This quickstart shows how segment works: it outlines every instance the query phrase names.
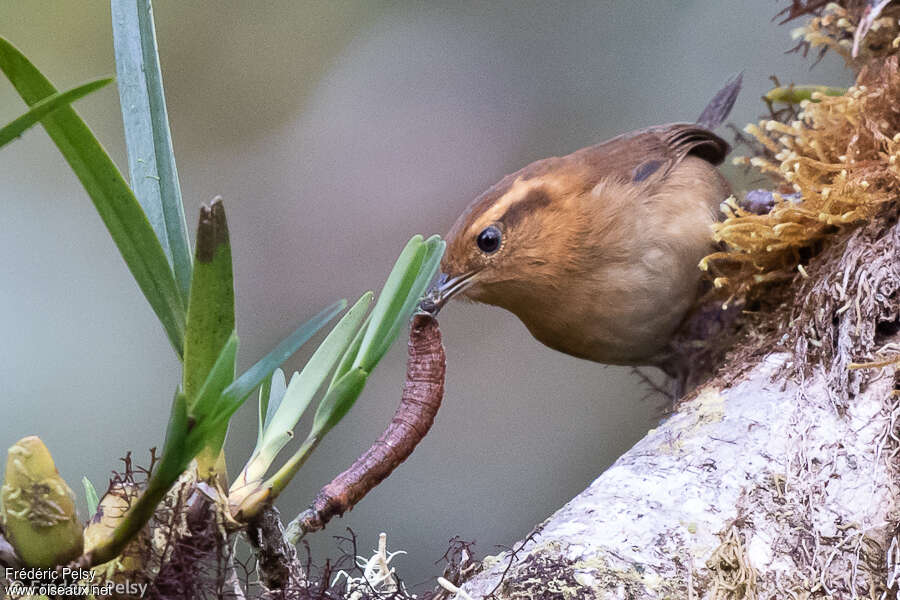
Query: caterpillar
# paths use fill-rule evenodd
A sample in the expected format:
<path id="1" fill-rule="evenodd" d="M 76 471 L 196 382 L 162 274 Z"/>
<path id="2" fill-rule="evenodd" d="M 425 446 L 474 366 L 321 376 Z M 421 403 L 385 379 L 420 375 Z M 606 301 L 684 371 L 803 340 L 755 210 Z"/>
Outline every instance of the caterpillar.
<path id="1" fill-rule="evenodd" d="M 445 354 L 437 321 L 432 314 L 419 314 L 414 316 L 409 336 L 406 378 L 399 406 L 386 430 L 351 466 L 319 491 L 309 509 L 303 512 L 295 522 L 303 534 L 322 529 L 334 515 L 340 515 L 351 509 L 410 455 L 429 430 L 442 401 L 444 392 Z"/>

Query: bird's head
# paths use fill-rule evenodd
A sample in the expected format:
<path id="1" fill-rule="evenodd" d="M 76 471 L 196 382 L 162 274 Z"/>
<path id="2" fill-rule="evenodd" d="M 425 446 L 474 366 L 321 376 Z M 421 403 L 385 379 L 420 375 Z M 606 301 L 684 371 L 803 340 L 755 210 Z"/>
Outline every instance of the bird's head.
<path id="1" fill-rule="evenodd" d="M 446 236 L 447 248 L 441 264 L 441 274 L 431 289 L 429 297 L 431 310 L 436 312 L 450 299 L 457 296 L 467 299 L 500 306 L 515 311 L 515 303 L 535 294 L 542 284 L 552 285 L 552 281 L 572 261 L 574 239 L 580 230 L 577 206 L 580 196 L 586 191 L 584 177 L 574 171 L 565 159 L 549 158 L 532 164 L 517 172 L 507 176 L 473 201 L 459 217 Z"/>

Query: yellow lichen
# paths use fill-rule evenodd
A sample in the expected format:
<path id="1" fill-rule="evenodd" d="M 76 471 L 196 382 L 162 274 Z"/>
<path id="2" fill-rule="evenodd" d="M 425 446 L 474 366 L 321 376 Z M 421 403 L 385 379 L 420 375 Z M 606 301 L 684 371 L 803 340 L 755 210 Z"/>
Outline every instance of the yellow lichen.
<path id="1" fill-rule="evenodd" d="M 691 408 L 695 411 L 697 419 L 696 424 L 700 426 L 719 422 L 723 420 L 725 415 L 724 402 L 724 397 L 717 391 L 711 388 L 707 388 L 698 395 L 691 403 Z"/>
<path id="2" fill-rule="evenodd" d="M 900 26 L 897 21 L 900 16 L 900 5 L 893 3 L 884 6 L 880 12 L 873 14 L 871 7 L 864 2 L 849 3 L 847 7 L 833 1 L 824 7 L 821 13 L 813 18 L 805 25 L 794 30 L 791 35 L 813 48 L 836 51 L 850 63 L 867 61 L 873 58 L 883 58 L 897 53 L 900 48 Z"/>
<path id="3" fill-rule="evenodd" d="M 826 237 L 847 227 L 866 222 L 887 205 L 900 203 L 900 74 L 897 57 L 893 56 L 863 68 L 855 85 L 837 97 L 814 92 L 812 101 L 802 102 L 798 120 L 785 123 L 775 120 L 765 120 L 744 129 L 762 145 L 760 156 L 735 158 L 736 163 L 749 165 L 773 177 L 777 183 L 772 210 L 766 214 L 751 213 L 731 198 L 722 205 L 726 219 L 715 226 L 715 237 L 725 248 L 704 258 L 700 266 L 711 273 L 717 286 L 732 296 L 742 296 L 763 283 L 808 275 L 801 265 Z"/>

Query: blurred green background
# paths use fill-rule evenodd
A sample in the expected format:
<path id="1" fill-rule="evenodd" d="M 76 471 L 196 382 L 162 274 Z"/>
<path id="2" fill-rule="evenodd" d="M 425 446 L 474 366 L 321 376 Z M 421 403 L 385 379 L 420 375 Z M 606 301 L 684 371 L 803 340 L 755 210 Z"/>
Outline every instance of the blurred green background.
<path id="1" fill-rule="evenodd" d="M 771 87 L 769 74 L 798 83 L 850 84 L 849 74 L 832 54 L 810 72 L 812 60 L 788 53 L 791 26 L 778 26 L 770 20 L 784 3 L 738 0 L 575 2 L 215 2 L 156 0 L 156 22 L 174 143 L 191 231 L 201 202 L 221 193 L 228 211 L 234 251 L 240 366 L 247 367 L 297 324 L 334 299 L 379 288 L 405 241 L 414 233 L 444 233 L 469 201 L 502 176 L 535 159 L 567 153 L 636 127 L 695 118 L 729 75 L 745 70 L 744 89 L 730 120 L 741 126 L 764 111 L 759 96 Z M 319 560 L 347 525 L 358 534 L 362 552 L 376 545 L 378 531 L 387 531 L 389 548 L 409 551 L 391 563 L 413 585 L 439 573 L 438 561 L 452 536 L 475 541 L 481 554 L 517 540 L 586 485 L 657 422 L 664 399 L 641 400 L 648 392 L 629 369 L 606 367 L 559 354 L 536 343 L 516 319 L 500 309 L 453 303 L 440 315 L 448 355 L 447 394 L 433 430 L 410 459 L 350 513 L 311 539 Z M 162 330 L 122 262 L 81 186 L 39 127 L 0 151 L 0 329 L 4 337 L 0 367 L 6 413 L 0 424 L 0 443 L 4 448 L 26 434 L 41 434 L 73 488 L 86 473 L 100 489 L 128 449 L 145 465 L 150 447 L 160 445 L 179 368 Z M 1 1 L 0 30 L 63 89 L 115 72 L 107 2 Z M 399 400 L 405 369 L 405 341 L 387 355 L 354 410 L 329 436 L 278 503 L 290 519 L 384 430 Z M 117 93 L 113 85 L 75 105 L 127 173 Z M 254 406 L 238 413 L 227 444 L 232 473 L 241 467 L 255 441 Z M 25 108 L 5 79 L 0 85 L 0 121 L 16 117 Z M 729 167 L 725 170 L 739 188 L 754 184 Z M 285 367 L 296 370 L 315 346 L 311 344 Z"/>

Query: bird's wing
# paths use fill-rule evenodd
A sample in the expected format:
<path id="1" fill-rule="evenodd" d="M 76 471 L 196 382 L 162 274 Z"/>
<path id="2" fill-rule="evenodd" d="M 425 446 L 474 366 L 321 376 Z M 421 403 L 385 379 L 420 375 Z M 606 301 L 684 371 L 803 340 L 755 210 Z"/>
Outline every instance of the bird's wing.
<path id="1" fill-rule="evenodd" d="M 730 150 L 729 144 L 713 132 L 728 116 L 740 91 L 742 83 L 742 72 L 727 81 L 723 88 L 716 93 L 704 110 L 696 123 L 676 123 L 643 129 L 621 135 L 603 143 L 583 149 L 563 159 L 573 159 L 569 164 L 584 173 L 590 173 L 589 179 L 596 180 L 609 177 L 639 183 L 648 180 L 659 182 L 688 155 L 698 156 L 716 167 L 722 163 Z"/>
<path id="2" fill-rule="evenodd" d="M 603 143 L 580 150 L 570 156 L 600 178 L 613 177 L 626 181 L 640 182 L 651 178 L 663 177 L 688 155 L 695 155 L 715 165 L 721 164 L 730 150 L 729 144 L 716 134 L 698 124 L 676 123 L 641 130 L 618 136 Z"/>
<path id="3" fill-rule="evenodd" d="M 741 72 L 729 79 L 726 83 L 709 102 L 697 120 L 698 124 L 707 129 L 712 130 L 716 128 L 724 122 L 731 110 L 741 89 L 743 72 Z"/>

